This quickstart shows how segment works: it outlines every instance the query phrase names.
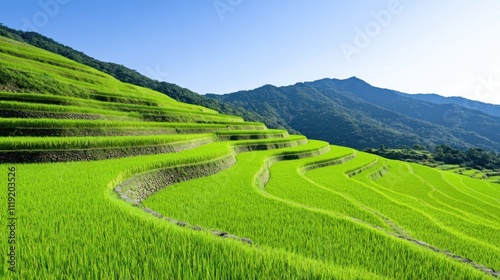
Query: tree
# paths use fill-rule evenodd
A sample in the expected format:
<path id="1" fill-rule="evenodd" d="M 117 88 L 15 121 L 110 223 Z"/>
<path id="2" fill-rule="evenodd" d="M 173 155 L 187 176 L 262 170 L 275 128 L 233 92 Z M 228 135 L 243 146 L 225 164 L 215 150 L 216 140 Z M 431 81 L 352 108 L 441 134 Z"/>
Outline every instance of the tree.
<path id="1" fill-rule="evenodd" d="M 414 150 L 418 150 L 423 151 L 427 150 L 425 146 L 419 144 L 415 144 L 413 147 Z"/>

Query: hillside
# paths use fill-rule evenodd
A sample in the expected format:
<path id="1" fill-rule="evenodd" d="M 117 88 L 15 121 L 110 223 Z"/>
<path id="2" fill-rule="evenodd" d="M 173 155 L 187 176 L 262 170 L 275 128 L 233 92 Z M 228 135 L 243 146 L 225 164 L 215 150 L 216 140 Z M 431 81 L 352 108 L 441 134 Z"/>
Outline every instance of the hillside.
<path id="1" fill-rule="evenodd" d="M 374 87 L 357 78 L 353 77 L 345 80 L 325 79 L 313 82 L 299 83 L 291 86 L 279 87 L 268 85 L 252 90 L 222 95 L 209 94 L 209 97 L 240 106 L 264 116 L 281 119 L 293 128 L 306 136 L 360 149 L 384 145 L 390 147 L 411 146 L 419 144 L 429 147 L 440 144 L 447 144 L 457 148 L 478 147 L 500 151 L 500 117 L 486 114 L 476 110 L 468 109 L 452 103 L 440 104 L 419 100 L 401 92 Z"/>
<path id="2" fill-rule="evenodd" d="M 435 94 L 411 94 L 407 97 L 412 97 L 418 99 L 438 104 L 450 104 L 448 103 L 456 104 L 463 107 L 470 109 L 476 110 L 495 116 L 500 117 L 500 106 L 498 105 L 490 104 L 477 101 L 470 100 L 462 97 L 445 97 Z"/>
<path id="3" fill-rule="evenodd" d="M 136 71 L 115 63 L 100 61 L 72 48 L 59 43 L 52 39 L 35 32 L 27 32 L 16 30 L 0 25 L 0 36 L 2 36 L 30 44 L 34 46 L 65 57 L 77 62 L 91 67 L 106 73 L 123 82 L 149 88 L 167 95 L 175 100 L 192 104 L 203 106 L 225 114 L 240 116 L 249 121 L 266 122 L 267 125 L 274 128 L 283 128 L 295 133 L 295 131 L 285 123 L 277 119 L 265 119 L 258 115 L 243 108 L 234 106 L 230 104 L 221 102 L 198 94 L 190 90 L 171 83 L 163 82 L 151 79 L 141 74 Z"/>
<path id="4" fill-rule="evenodd" d="M 121 82 L 108 74 L 21 42 L 0 36 L 0 167 L 5 188 L 0 197 L 4 204 L 1 250 L 4 254 L 4 264 L 0 272 L 0 279 L 494 279 L 500 269 L 500 185 L 415 164 L 388 160 L 378 156 L 289 133 L 284 130 L 273 130 L 258 122 L 247 122 L 239 117 L 222 114 L 208 108 L 179 102 L 157 91 Z"/>

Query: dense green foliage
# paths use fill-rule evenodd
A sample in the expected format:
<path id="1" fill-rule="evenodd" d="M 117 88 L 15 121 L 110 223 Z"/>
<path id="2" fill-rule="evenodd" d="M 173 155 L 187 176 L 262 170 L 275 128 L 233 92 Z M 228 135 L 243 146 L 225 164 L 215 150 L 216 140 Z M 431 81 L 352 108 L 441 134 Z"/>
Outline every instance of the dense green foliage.
<path id="1" fill-rule="evenodd" d="M 251 123 L 198 106 L 181 103 L 153 90 L 123 83 L 104 73 L 23 43 L 0 37 L 0 87 L 0 157 L 1 177 L 9 192 L 0 192 L 0 201 L 9 201 L 8 218 L 16 217 L 14 229 L 3 225 L 0 235 L 7 237 L 0 244 L 3 255 L 0 279 L 469 279 L 489 279 L 500 267 L 500 228 L 499 185 L 485 180 L 476 180 L 445 171 L 412 164 L 387 160 L 377 156 L 288 133 L 282 130 L 270 130 L 261 123 Z M 180 143 L 189 143 L 180 150 L 156 150 L 158 146 L 174 146 Z M 101 152 L 97 158 L 87 157 L 81 151 Z M 26 164 L 12 163 L 12 156 L 25 159 Z M 14 264 L 7 252 L 15 252 Z M 48 156 L 40 161 L 38 154 Z M 48 160 L 65 161 L 41 163 Z"/>
<path id="2" fill-rule="evenodd" d="M 207 95 L 210 97 L 242 107 L 271 119 L 279 118 L 293 128 L 306 136 L 360 149 L 378 147 L 382 144 L 394 148 L 404 145 L 409 146 L 416 143 L 429 147 L 442 144 L 447 144 L 456 148 L 480 147 L 500 151 L 500 118 L 453 104 L 437 104 L 419 100 L 398 92 L 374 87 L 354 77 L 345 80 L 327 79 L 281 87 L 268 85 L 249 91 L 242 91 L 224 95 Z"/>
<path id="3" fill-rule="evenodd" d="M 469 148 L 466 150 L 455 149 L 447 145 L 439 145 L 435 147 L 432 152 L 427 151 L 424 146 L 417 145 L 412 148 L 390 149 L 382 146 L 378 149 L 373 148 L 367 149 L 364 151 L 382 156 L 386 158 L 409 161 L 417 162 L 425 164 L 427 163 L 438 164 L 448 164 L 477 169 L 500 170 L 500 154 L 493 151 L 488 151 L 478 148 Z"/>
<path id="4" fill-rule="evenodd" d="M 500 106 L 467 99 L 462 97 L 445 97 L 435 94 L 412 94 L 407 96 L 426 101 L 438 104 L 447 104 L 452 103 L 467 108 L 480 111 L 485 112 L 491 115 L 500 117 Z"/>
<path id="5" fill-rule="evenodd" d="M 434 159 L 441 161 L 447 164 L 459 164 L 463 166 L 479 169 L 500 169 L 500 154 L 492 151 L 486 151 L 482 149 L 470 148 L 465 151 L 454 149 L 446 145 L 442 145 L 435 147 L 433 154 Z"/>

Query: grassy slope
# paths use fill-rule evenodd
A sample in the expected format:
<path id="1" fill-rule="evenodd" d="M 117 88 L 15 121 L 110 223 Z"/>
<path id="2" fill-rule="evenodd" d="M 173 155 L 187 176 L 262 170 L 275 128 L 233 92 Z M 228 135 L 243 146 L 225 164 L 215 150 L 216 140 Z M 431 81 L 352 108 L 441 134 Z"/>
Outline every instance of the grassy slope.
<path id="1" fill-rule="evenodd" d="M 399 214 L 414 223 L 428 218 L 409 205 L 401 205 L 404 199 L 390 199 L 384 192 L 375 195 L 367 191 L 365 184 L 356 182 L 374 170 L 369 169 L 350 179 L 344 174 L 373 161 L 372 155 L 361 153 L 355 159 L 345 163 L 308 172 L 303 176 L 298 168 L 316 161 L 333 160 L 352 154 L 354 150 L 333 146 L 332 151 L 319 157 L 287 162 L 279 162 L 271 167 L 271 179 L 263 191 L 253 180 L 267 158 L 278 151 L 270 151 L 238 155 L 239 164 L 219 174 L 178 184 L 164 190 L 145 201 L 146 205 L 169 217 L 174 217 L 210 228 L 218 228 L 240 236 L 245 236 L 266 247 L 278 248 L 330 263 L 358 267 L 388 278 L 401 279 L 417 278 L 422 279 L 470 279 L 481 276 L 471 272 L 468 267 L 430 251 L 393 237 L 399 233 L 383 221 L 388 218 L 399 223 Z M 497 232 L 490 232 L 480 242 L 468 237 L 459 238 L 461 229 L 459 223 L 446 243 L 458 252 L 492 268 L 498 268 L 498 247 L 485 244 L 498 238 Z M 443 244 L 435 242 L 424 229 L 438 227 L 432 219 L 421 226 L 415 236 L 437 246 Z M 416 227 L 402 223 L 403 228 L 412 233 Z M 458 250 L 472 246 L 467 252 Z"/>
<path id="2" fill-rule="evenodd" d="M 17 201 L 16 205 L 17 229 L 17 277 L 24 279 L 101 278 L 180 279 L 285 279 L 382 278 L 405 279 L 420 278 L 487 279 L 487 275 L 471 267 L 397 237 L 396 223 L 410 235 L 461 254 L 487 266 L 499 269 L 498 260 L 498 185 L 419 167 L 389 161 L 390 171 L 375 182 L 365 176 L 384 166 L 385 161 L 374 156 L 319 141 L 306 141 L 302 136 L 290 136 L 284 131 L 268 130 L 260 123 L 251 123 L 196 106 L 180 103 L 154 91 L 122 83 L 105 74 L 44 51 L 0 37 L 0 85 L 4 90 L 0 95 L 2 113 L 15 106 L 18 117 L 3 116 L 0 120 L 1 134 L 11 136 L 0 140 L 5 149 L 35 149 L 44 150 L 96 149 L 112 146 L 148 146 L 204 137 L 215 140 L 200 146 L 178 152 L 94 161 L 30 164 L 0 164 L 2 180 L 7 181 L 7 167 L 16 166 Z M 223 230 L 252 240 L 256 246 L 173 225 L 121 200 L 113 188 L 132 176 L 170 167 L 191 165 L 238 153 L 235 165 L 217 174 L 172 185 L 144 201 L 144 205 L 170 217 L 208 228 Z M 424 190 L 439 188 L 429 195 L 404 188 L 407 182 Z M 329 162 L 337 164 L 306 172 L 302 167 Z M 158 136 L 137 135 L 136 130 L 157 128 Z M 12 275 L 5 260 L 0 277 L 10 279 Z M 57 134 L 51 137 L 36 137 L 41 128 Z M 367 169 L 350 179 L 345 172 L 356 172 L 364 165 Z M 107 137 L 114 128 L 120 130 L 120 137 Z M 7 192 L 0 192 L 0 201 L 7 201 Z M 1 252 L 8 252 L 6 242 L 1 242 Z M 120 121 L 106 120 L 111 117 L 129 117 Z M 90 116 L 98 116 L 105 120 L 92 120 Z M 91 129 L 94 136 L 84 136 Z M 420 228 L 418 222 L 432 230 Z M 9 234 L 4 226 L 2 236 Z M 262 151 L 241 152 L 249 149 Z M 452 188 L 461 190 L 456 195 Z"/>
<path id="3" fill-rule="evenodd" d="M 292 129 L 284 122 L 276 118 L 271 119 L 246 110 L 241 107 L 234 106 L 228 103 L 224 103 L 207 97 L 170 83 L 157 81 L 149 78 L 133 70 L 118 64 L 99 61 L 82 53 L 35 32 L 27 32 L 14 30 L 4 26 L 0 26 L 0 35 L 33 45 L 40 48 L 63 56 L 75 61 L 99 70 L 113 76 L 123 82 L 132 84 L 156 90 L 165 94 L 179 101 L 191 104 L 197 104 L 217 111 L 223 113 L 242 117 L 248 120 L 266 123 L 269 127 L 282 128 L 288 129 L 291 132 L 297 132 Z"/>
<path id="4" fill-rule="evenodd" d="M 1 164 L 2 171 L 15 165 L 18 190 L 16 213 L 18 220 L 17 235 L 17 276 L 24 279 L 99 278 L 218 278 L 230 279 L 237 275 L 253 278 L 275 278 L 358 277 L 371 277 L 359 271 L 327 266 L 317 261 L 288 253 L 247 246 L 239 242 L 219 239 L 208 234 L 186 230 L 157 219 L 119 199 L 112 188 L 131 175 L 153 169 L 208 160 L 232 153 L 230 142 L 219 142 L 173 154 L 151 155 L 121 159 L 111 159 L 102 161 L 41 164 Z M 0 47 L 2 58 L 0 82 L 3 87 L 1 108 L 4 112 L 17 103 L 16 112 L 36 114 L 41 111 L 51 113 L 67 113 L 70 119 L 8 118 L 0 119 L 3 133 L 8 130 L 14 136 L 1 139 L 6 149 L 39 149 L 98 148 L 118 144 L 123 146 L 138 145 L 151 145 L 204 135 L 187 135 L 103 137 L 78 137 L 79 129 L 128 127 L 131 133 L 143 127 L 203 128 L 208 126 L 221 134 L 259 136 L 266 134 L 265 127 L 257 123 L 243 123 L 241 119 L 222 115 L 204 108 L 177 102 L 160 93 L 119 82 L 107 75 L 46 52 L 0 37 Z M 176 123 L 152 122 L 146 117 L 151 109 L 159 111 L 158 118 L 181 110 L 186 113 L 186 119 Z M 35 128 L 56 129 L 73 129 L 75 137 L 30 137 Z M 109 116 L 132 116 L 131 122 L 96 121 L 86 119 L 88 115 Z M 265 142 L 286 143 L 302 137 L 281 138 L 289 135 L 271 130 L 268 134 L 279 135 L 281 139 L 271 139 Z M 263 140 L 242 140 L 237 145 L 263 144 Z M 0 277 L 12 278 L 5 261 Z M 219 119 L 215 124 L 196 124 L 201 120 L 210 122 L 210 117 Z M 22 126 L 25 137 L 19 137 L 17 131 Z M 3 192 L 0 196 L 5 202 L 7 193 Z M 2 251 L 7 252 L 6 243 L 2 243 Z M 1 177 L 7 180 L 5 171 Z M 96 133 L 105 135 L 105 130 Z M 82 115 L 74 115 L 75 110 Z"/>

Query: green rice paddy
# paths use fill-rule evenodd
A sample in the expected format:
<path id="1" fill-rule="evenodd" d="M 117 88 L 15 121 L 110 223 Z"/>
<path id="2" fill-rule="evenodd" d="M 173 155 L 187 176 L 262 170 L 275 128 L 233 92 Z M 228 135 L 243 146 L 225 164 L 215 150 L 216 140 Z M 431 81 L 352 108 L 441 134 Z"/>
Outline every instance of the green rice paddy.
<path id="1" fill-rule="evenodd" d="M 455 165 L 436 168 L 392 160 L 273 129 L 197 106 L 181 103 L 155 91 L 119 82 L 109 75 L 31 46 L 0 37 L 0 152 L 23 157 L 34 151 L 50 154 L 84 150 L 145 148 L 132 156 L 104 153 L 103 160 L 13 163 L 6 160 L 0 163 L 0 177 L 5 187 L 0 196 L 4 204 L 1 217 L 0 248 L 3 258 L 0 279 L 493 279 L 500 269 L 500 184 L 494 182 L 499 176 L 484 176 L 475 170 L 463 170 L 468 176 L 457 174 Z M 144 190 L 145 199 L 136 203 L 124 199 L 119 187 L 130 178 L 148 179 L 148 183 L 163 182 L 154 191 Z M 169 152 L 153 153 L 154 147 L 194 142 L 198 144 Z M 227 166 L 216 166 L 221 158 L 228 159 Z M 209 172 L 199 166 L 212 167 L 218 172 Z"/>

